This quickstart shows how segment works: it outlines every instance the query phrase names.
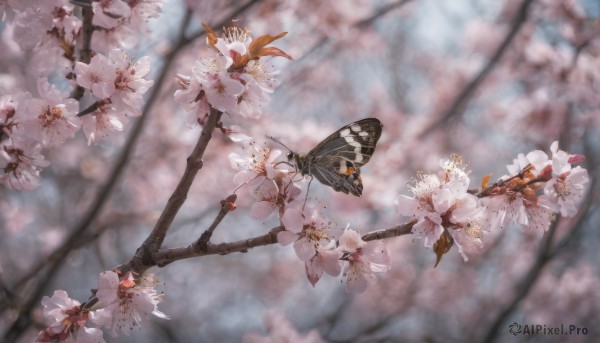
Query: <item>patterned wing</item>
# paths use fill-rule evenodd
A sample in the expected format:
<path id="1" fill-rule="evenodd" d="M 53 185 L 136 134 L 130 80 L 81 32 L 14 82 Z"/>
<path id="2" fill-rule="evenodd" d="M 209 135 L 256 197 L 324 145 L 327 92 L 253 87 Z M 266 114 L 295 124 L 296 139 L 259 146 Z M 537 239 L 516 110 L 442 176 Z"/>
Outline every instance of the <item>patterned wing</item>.
<path id="1" fill-rule="evenodd" d="M 382 124 L 378 119 L 368 118 L 350 124 L 341 128 L 328 137 L 308 153 L 306 155 L 310 174 L 316 177 L 321 183 L 331 186 L 334 190 L 352 194 L 360 197 L 363 187 L 360 176 L 360 167 L 368 162 L 374 151 L 382 132 Z"/>
<path id="2" fill-rule="evenodd" d="M 362 166 L 368 162 L 374 151 L 377 143 L 381 135 L 383 126 L 379 120 L 375 118 L 368 118 L 346 125 L 338 130 L 325 139 L 305 155 L 312 157 L 317 164 L 321 157 L 328 157 L 335 156 L 351 162 L 358 168 Z"/>

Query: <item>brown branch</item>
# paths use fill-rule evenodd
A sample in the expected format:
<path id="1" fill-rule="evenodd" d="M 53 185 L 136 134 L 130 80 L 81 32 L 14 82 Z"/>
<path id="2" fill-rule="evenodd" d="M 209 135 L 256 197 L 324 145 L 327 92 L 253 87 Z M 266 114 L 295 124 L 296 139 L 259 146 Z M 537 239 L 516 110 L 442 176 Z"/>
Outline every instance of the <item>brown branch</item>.
<path id="1" fill-rule="evenodd" d="M 362 236 L 363 241 L 367 241 L 380 240 L 388 238 L 401 236 L 403 235 L 410 234 L 413 227 L 417 221 L 416 219 L 404 224 L 403 224 L 387 229 L 370 232 Z"/>
<path id="2" fill-rule="evenodd" d="M 104 100 L 98 100 L 89 106 L 85 109 L 81 111 L 75 116 L 80 117 L 81 117 L 87 114 L 93 113 L 103 105 L 104 105 Z"/>
<path id="3" fill-rule="evenodd" d="M 253 248 L 277 243 L 277 234 L 285 229 L 280 226 L 272 229 L 267 233 L 263 235 L 251 238 L 228 243 L 213 244 L 209 243 L 204 251 L 196 250 L 193 244 L 184 248 L 160 249 L 154 256 L 154 261 L 161 267 L 178 260 L 209 255 L 226 255 L 231 253 L 240 252 L 244 253 Z M 410 233 L 413 225 L 417 222 L 414 219 L 413 221 L 386 229 L 368 233 L 362 236 L 363 240 L 369 241 L 402 236 Z"/>
<path id="4" fill-rule="evenodd" d="M 203 155 L 212 137 L 212 133 L 219 122 L 223 112 L 211 109 L 198 141 L 192 153 L 187 159 L 187 163 L 186 168 L 179 182 L 165 206 L 151 233 L 137 250 L 133 258 L 125 264 L 116 268 L 123 272 L 133 271 L 141 275 L 148 268 L 156 265 L 153 255 L 159 250 L 174 219 L 184 202 L 186 201 L 189 190 L 198 172 L 203 166 Z"/>
<path id="5" fill-rule="evenodd" d="M 355 23 L 354 26 L 360 28 L 371 25 L 375 21 L 387 14 L 387 13 L 408 3 L 413 0 L 401 0 L 396 2 L 388 4 L 383 6 L 370 16 Z"/>
<path id="6" fill-rule="evenodd" d="M 528 10 L 533 0 L 524 0 L 521 5 L 514 19 L 511 27 L 507 35 L 483 68 L 479 72 L 465 87 L 455 98 L 454 101 L 440 117 L 423 130 L 419 136 L 422 138 L 430 133 L 434 130 L 448 123 L 450 119 L 459 115 L 464 112 L 467 104 L 473 96 L 475 92 L 481 84 L 487 77 L 497 64 L 508 48 L 527 19 L 528 14 Z"/>
<path id="7" fill-rule="evenodd" d="M 237 194 L 232 194 L 225 199 L 221 201 L 221 209 L 217 216 L 213 222 L 210 226 L 200 237 L 194 244 L 195 250 L 206 251 L 208 243 L 210 240 L 214 231 L 224 218 L 227 214 L 235 209 L 235 202 L 237 199 Z"/>
<path id="8" fill-rule="evenodd" d="M 92 53 L 91 46 L 91 42 L 94 30 L 93 21 L 93 11 L 90 4 L 86 6 L 79 4 L 82 8 L 82 14 L 83 18 L 82 23 L 82 31 L 83 33 L 81 42 L 80 57 L 80 61 L 87 64 L 91 61 Z M 83 97 L 85 89 L 81 86 L 77 86 L 75 90 L 72 92 L 71 97 L 77 100 L 81 99 Z"/>

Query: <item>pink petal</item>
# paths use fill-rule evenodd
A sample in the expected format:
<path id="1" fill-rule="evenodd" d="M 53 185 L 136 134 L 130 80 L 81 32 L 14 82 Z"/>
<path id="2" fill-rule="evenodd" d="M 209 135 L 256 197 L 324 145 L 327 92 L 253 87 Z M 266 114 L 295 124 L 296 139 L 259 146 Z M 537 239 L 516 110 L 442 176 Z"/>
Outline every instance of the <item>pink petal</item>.
<path id="1" fill-rule="evenodd" d="M 314 287 L 321 277 L 323 273 L 322 263 L 319 255 L 315 255 L 313 259 L 310 260 L 305 263 L 305 271 L 308 279 L 312 286 Z"/>
<path id="2" fill-rule="evenodd" d="M 321 256 L 323 263 L 323 268 L 326 273 L 332 276 L 336 276 L 340 274 L 341 270 L 341 265 L 339 259 L 340 257 L 337 251 L 333 250 L 328 251 L 321 251 L 317 254 Z"/>
<path id="3" fill-rule="evenodd" d="M 275 210 L 276 208 L 276 204 L 272 202 L 268 201 L 260 201 L 253 204 L 251 209 L 251 213 L 250 213 L 252 218 L 261 221 L 267 219 Z"/>
<path id="4" fill-rule="evenodd" d="M 301 232 L 304 226 L 304 218 L 302 215 L 300 208 L 288 208 L 284 213 L 281 219 L 282 223 L 287 230 L 292 232 L 299 233 Z"/>
<path id="5" fill-rule="evenodd" d="M 316 250 L 313 243 L 309 240 L 305 238 L 302 238 L 294 242 L 294 248 L 296 253 L 300 260 L 305 262 L 310 260 L 316 254 Z"/>
<path id="6" fill-rule="evenodd" d="M 278 243 L 284 246 L 288 245 L 297 240 L 299 236 L 296 234 L 292 232 L 285 230 L 284 231 L 280 231 L 277 236 Z"/>
<path id="7" fill-rule="evenodd" d="M 346 272 L 346 287 L 347 292 L 355 294 L 363 293 L 367 289 L 368 285 L 368 281 L 363 273 L 359 272 L 355 266 L 351 266 Z"/>

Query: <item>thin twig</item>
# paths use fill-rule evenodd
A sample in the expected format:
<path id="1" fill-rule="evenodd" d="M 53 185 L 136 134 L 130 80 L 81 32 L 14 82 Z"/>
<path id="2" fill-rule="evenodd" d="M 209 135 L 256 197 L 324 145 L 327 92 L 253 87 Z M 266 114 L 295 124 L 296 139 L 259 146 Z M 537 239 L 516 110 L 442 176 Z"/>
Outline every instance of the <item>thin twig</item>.
<path id="1" fill-rule="evenodd" d="M 97 101 L 92 104 L 85 109 L 76 114 L 77 117 L 81 117 L 87 114 L 93 113 L 94 112 L 101 107 L 104 103 L 102 100 L 98 100 L 100 101 Z"/>
<path id="2" fill-rule="evenodd" d="M 467 104 L 481 84 L 495 67 L 508 48 L 527 19 L 529 7 L 534 0 L 524 0 L 521 5 L 514 19 L 511 27 L 507 35 L 486 64 L 455 98 L 453 102 L 443 114 L 420 133 L 421 138 L 427 135 L 436 129 L 448 123 L 449 120 L 463 113 Z"/>
<path id="3" fill-rule="evenodd" d="M 80 61 L 87 64 L 91 61 L 92 53 L 91 46 L 91 42 L 94 30 L 93 21 L 93 11 L 91 6 L 82 6 L 82 14 L 83 18 L 82 23 L 82 31 L 83 33 L 81 42 L 80 55 Z M 72 92 L 71 97 L 77 100 L 81 99 L 84 94 L 84 88 L 81 86 L 77 86 L 75 90 Z"/>
<path id="4" fill-rule="evenodd" d="M 194 244 L 196 250 L 205 251 L 214 231 L 228 213 L 235 209 L 235 202 L 237 199 L 237 194 L 231 194 L 225 199 L 221 201 L 221 209 L 217 216 L 213 222 L 210 226 L 200 237 Z"/>

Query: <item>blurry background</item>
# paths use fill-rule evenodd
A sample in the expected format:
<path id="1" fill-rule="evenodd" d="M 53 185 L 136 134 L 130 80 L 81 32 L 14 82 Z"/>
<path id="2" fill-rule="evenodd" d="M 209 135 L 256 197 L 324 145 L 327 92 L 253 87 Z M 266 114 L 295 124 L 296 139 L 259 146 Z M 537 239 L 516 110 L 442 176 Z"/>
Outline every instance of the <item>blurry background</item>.
<path id="1" fill-rule="evenodd" d="M 503 175 L 516 154 L 538 149 L 548 152 L 551 143 L 559 139 L 562 150 L 586 155 L 591 187 L 576 218 L 562 218 L 543 236 L 513 227 L 484 237 L 485 248 L 465 263 L 454 248 L 434 270 L 435 255 L 409 236 L 387 240 L 393 268 L 361 296 L 347 295 L 339 278 L 324 276 L 314 289 L 304 276 L 304 267 L 290 247 L 266 246 L 245 253 L 185 260 L 152 271 L 164 282 L 165 301 L 158 308 L 173 319 L 169 321 L 152 318 L 119 342 L 238 341 L 278 331 L 284 336 L 316 330 L 324 340 L 336 342 L 417 341 L 514 341 L 508 330 L 510 323 L 587 327 L 588 335 L 568 336 L 568 341 L 591 342 L 600 340 L 599 257 L 598 164 L 600 160 L 600 3 L 596 0 L 326 1 L 167 1 L 161 17 L 151 22 L 152 33 L 129 50 L 135 58 L 151 55 L 153 79 L 166 72 L 163 82 L 153 86 L 155 101 L 131 159 L 95 218 L 71 246 L 62 245 L 78 225 L 83 225 L 110 175 L 130 132 L 114 135 L 89 148 L 82 133 L 48 158 L 53 164 L 43 171 L 42 187 L 26 193 L 0 187 L 0 331 L 8 330 L 20 311 L 31 310 L 30 321 L 23 325 L 21 341 L 31 341 L 42 327 L 40 297 L 64 288 L 73 299 L 87 300 L 100 272 L 128 261 L 150 231 L 182 173 L 186 159 L 199 135 L 198 127 L 191 129 L 184 124 L 185 113 L 173 100 L 176 73 L 188 74 L 194 60 L 208 53 L 204 35 L 178 47 L 173 45 L 188 5 L 193 12 L 187 35 L 193 37 L 205 22 L 217 30 L 232 18 L 256 35 L 290 32 L 275 44 L 296 60 L 273 59 L 271 63 L 280 70 L 280 85 L 259 121 L 224 115 L 224 125 L 262 142 L 268 133 L 295 149 L 305 152 L 341 125 L 373 115 L 384 123 L 384 133 L 370 163 L 362 169 L 365 188 L 362 199 L 348 196 L 313 182 L 310 196 L 328 209 L 323 212 L 341 229 L 348 224 L 364 233 L 406 222 L 397 214 L 394 202 L 417 172 L 437 171 L 439 159 L 457 153 L 470 163 L 472 188 L 478 187 L 484 174 L 493 173 L 492 181 Z M 187 246 L 205 230 L 218 212 L 219 202 L 236 188 L 227 156 L 232 152 L 241 153 L 244 145 L 216 133 L 204 157 L 205 163 L 165 243 L 169 247 Z M 274 216 L 264 224 L 249 217 L 250 198 L 240 196 L 238 207 L 218 228 L 212 242 L 226 242 L 261 235 L 279 224 Z M 26 72 L 17 70 L 15 55 L 2 54 L 2 82 L 29 83 Z M 531 341 L 563 341 L 564 337 L 518 336 Z M 10 39 L 3 35 L 2 46 L 10 46 Z M 175 58 L 164 59 L 176 48 Z"/>

